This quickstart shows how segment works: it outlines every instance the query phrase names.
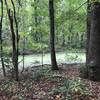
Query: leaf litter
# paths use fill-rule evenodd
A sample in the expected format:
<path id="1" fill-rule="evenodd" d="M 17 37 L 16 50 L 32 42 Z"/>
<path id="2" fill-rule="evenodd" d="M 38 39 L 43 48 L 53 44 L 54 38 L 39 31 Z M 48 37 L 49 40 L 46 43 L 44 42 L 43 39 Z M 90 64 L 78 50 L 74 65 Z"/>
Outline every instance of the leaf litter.
<path id="1" fill-rule="evenodd" d="M 55 72 L 51 70 L 50 71 L 50 66 L 45 65 L 43 70 L 42 68 L 42 72 L 40 67 L 40 70 L 39 68 L 37 73 L 37 71 L 34 73 L 33 69 L 35 68 L 33 67 L 28 69 L 26 72 L 24 70 L 23 74 L 20 75 L 20 81 L 18 82 L 14 81 L 14 79 L 10 78 L 4 78 L 6 79 L 0 78 L 0 100 L 100 100 L 100 82 L 94 82 L 87 79 L 83 79 L 79 77 L 79 71 L 78 66 L 82 66 L 80 65 L 74 64 L 70 64 L 68 65 L 64 64 L 59 66 L 60 70 Z M 36 71 L 37 69 L 35 69 Z M 35 75 L 37 76 L 34 76 Z"/>

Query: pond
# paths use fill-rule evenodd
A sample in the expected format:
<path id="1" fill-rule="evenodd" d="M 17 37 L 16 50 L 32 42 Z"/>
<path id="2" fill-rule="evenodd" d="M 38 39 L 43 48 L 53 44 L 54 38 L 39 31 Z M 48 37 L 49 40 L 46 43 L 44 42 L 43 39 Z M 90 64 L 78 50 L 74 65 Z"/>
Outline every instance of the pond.
<path id="1" fill-rule="evenodd" d="M 67 63 L 65 64 L 72 63 L 85 63 L 86 59 L 86 57 L 85 53 L 71 53 L 61 52 L 57 52 L 56 54 L 57 62 L 58 64 L 63 63 Z M 45 53 L 43 56 L 43 61 L 42 58 L 42 54 L 35 54 L 29 55 L 25 55 L 25 67 L 27 67 L 37 65 L 42 65 L 42 61 L 44 65 L 45 64 L 51 64 L 50 55 L 50 53 Z M 23 65 L 23 62 L 22 62 L 20 64 L 19 62 L 20 69 Z M 23 57 L 21 56 L 19 56 L 19 61 L 21 61 Z"/>

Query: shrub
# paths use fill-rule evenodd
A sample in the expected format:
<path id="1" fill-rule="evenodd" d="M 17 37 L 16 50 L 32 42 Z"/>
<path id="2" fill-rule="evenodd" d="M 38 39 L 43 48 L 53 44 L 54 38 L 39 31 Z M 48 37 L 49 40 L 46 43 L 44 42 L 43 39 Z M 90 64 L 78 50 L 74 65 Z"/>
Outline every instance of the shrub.
<path id="1" fill-rule="evenodd" d="M 73 94 L 75 93 L 83 95 L 92 95 L 87 88 L 82 82 L 80 79 L 74 80 L 72 80 L 66 79 L 63 85 L 62 86 L 51 89 L 49 93 L 51 95 L 59 94 L 60 93 L 65 95 L 67 99 L 68 100 L 73 100 L 72 97 Z"/>

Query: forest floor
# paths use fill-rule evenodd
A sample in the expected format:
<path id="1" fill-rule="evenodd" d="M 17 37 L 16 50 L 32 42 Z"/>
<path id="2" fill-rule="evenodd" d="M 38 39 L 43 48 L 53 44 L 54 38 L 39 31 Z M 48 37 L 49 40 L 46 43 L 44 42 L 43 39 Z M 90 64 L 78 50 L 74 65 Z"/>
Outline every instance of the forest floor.
<path id="1" fill-rule="evenodd" d="M 83 79 L 79 77 L 79 67 L 83 65 L 79 64 L 71 64 L 67 65 L 65 64 L 61 64 L 63 65 L 59 65 L 60 70 L 58 71 L 53 71 L 51 70 L 51 66 L 47 65 L 46 65 L 43 67 L 41 66 L 29 68 L 25 69 L 23 73 L 21 74 L 20 75 L 20 80 L 21 81 L 17 82 L 12 79 L 10 74 L 8 75 L 9 79 L 7 78 L 0 77 L 0 100 L 100 100 L 100 82 L 96 82 L 90 81 L 86 79 Z"/>

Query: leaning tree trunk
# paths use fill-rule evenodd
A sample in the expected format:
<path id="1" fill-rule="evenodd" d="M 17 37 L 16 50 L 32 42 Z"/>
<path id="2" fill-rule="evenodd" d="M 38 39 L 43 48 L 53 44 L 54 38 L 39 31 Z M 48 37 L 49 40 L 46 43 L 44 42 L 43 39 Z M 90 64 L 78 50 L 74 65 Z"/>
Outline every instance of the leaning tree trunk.
<path id="1" fill-rule="evenodd" d="M 1 15 L 2 13 L 0 20 L 0 51 L 1 61 L 3 72 L 4 78 L 6 76 L 5 65 L 4 65 L 3 52 L 3 45 L 2 41 L 3 43 L 2 36 L 2 28 L 3 16 L 3 0 L 1 0 Z"/>
<path id="2" fill-rule="evenodd" d="M 55 48 L 55 27 L 54 14 L 54 0 L 49 0 L 49 9 L 50 23 L 50 39 L 51 53 L 51 57 L 52 69 L 54 70 L 58 70 L 57 62 L 56 61 Z"/>
<path id="3" fill-rule="evenodd" d="M 89 49 L 89 78 L 92 80 L 96 81 L 100 81 L 100 3 L 96 2 L 97 3 L 93 3 L 91 6 L 91 29 L 90 34 L 91 32 L 90 36 Z"/>

